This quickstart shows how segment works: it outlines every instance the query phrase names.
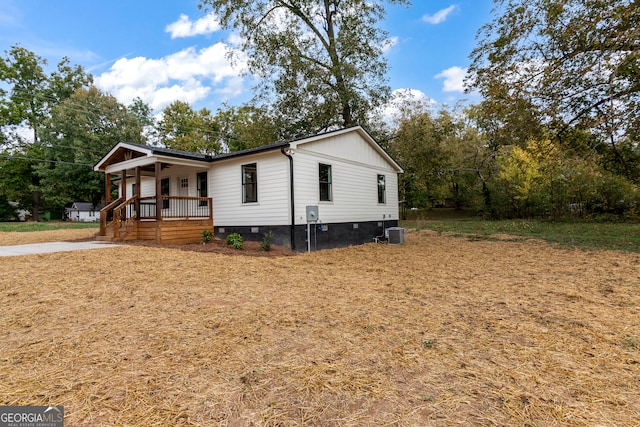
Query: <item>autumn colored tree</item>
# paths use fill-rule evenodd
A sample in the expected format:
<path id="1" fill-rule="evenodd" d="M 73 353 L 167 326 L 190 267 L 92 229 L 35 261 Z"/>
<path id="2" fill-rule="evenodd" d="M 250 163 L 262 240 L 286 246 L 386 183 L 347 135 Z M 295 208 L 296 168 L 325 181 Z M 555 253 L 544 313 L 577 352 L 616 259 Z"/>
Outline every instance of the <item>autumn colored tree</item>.
<path id="1" fill-rule="evenodd" d="M 588 131 L 596 138 L 594 146 L 602 145 L 611 153 L 607 156 L 616 163 L 615 169 L 629 179 L 640 180 L 640 157 L 637 148 L 637 132 L 640 120 L 640 60 L 638 40 L 640 40 L 640 8 L 635 0 L 602 1 L 598 0 L 560 0 L 552 1 L 496 0 L 495 19 L 481 28 L 478 38 L 479 43 L 472 55 L 469 84 L 483 95 L 485 106 L 513 129 L 517 129 L 518 120 L 528 128 L 527 123 L 542 123 L 562 144 L 574 128 Z M 524 112 L 535 114 L 529 122 Z"/>

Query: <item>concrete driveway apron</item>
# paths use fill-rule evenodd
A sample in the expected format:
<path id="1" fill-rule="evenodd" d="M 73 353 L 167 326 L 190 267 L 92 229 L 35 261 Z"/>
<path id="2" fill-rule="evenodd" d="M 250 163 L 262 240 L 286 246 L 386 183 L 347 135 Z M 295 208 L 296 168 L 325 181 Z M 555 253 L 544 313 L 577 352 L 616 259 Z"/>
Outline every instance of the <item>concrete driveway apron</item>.
<path id="1" fill-rule="evenodd" d="M 38 254 L 81 250 L 96 249 L 119 246 L 111 243 L 92 241 L 86 241 L 84 242 L 53 242 L 30 244 L 7 246 L 0 246 L 0 257 L 5 256 L 16 256 L 34 254 Z"/>

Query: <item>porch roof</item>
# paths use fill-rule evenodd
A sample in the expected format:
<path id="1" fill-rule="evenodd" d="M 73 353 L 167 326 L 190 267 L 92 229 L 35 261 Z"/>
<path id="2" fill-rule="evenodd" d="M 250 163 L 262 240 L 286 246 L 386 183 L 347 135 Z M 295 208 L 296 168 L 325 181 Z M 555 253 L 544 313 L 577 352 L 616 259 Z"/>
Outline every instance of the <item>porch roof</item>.
<path id="1" fill-rule="evenodd" d="M 191 162 L 206 162 L 212 159 L 210 155 L 189 152 L 128 142 L 119 142 L 92 168 L 96 171 L 106 172 L 109 167 L 116 164 L 121 164 L 118 169 L 126 169 L 136 166 L 148 166 L 158 161 L 173 159 L 184 160 Z"/>
<path id="2" fill-rule="evenodd" d="M 259 153 L 277 149 L 289 146 L 290 142 L 279 142 L 272 144 L 238 151 L 229 153 L 222 153 L 214 156 L 171 149 L 160 147 L 154 147 L 136 143 L 124 142 L 120 142 L 113 147 L 94 167 L 94 171 L 108 172 L 108 169 L 130 169 L 136 166 L 149 167 L 158 161 L 162 163 L 181 163 L 193 165 L 200 162 L 209 163 L 214 161 L 223 160 L 246 155 Z M 119 165 L 112 168 L 113 165 Z"/>

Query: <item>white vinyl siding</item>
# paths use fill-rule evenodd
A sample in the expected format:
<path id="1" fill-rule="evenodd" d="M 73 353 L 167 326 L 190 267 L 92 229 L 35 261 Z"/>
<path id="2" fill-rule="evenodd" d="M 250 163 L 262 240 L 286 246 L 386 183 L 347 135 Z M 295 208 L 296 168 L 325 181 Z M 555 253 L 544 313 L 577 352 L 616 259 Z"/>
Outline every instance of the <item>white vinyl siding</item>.
<path id="1" fill-rule="evenodd" d="M 155 178 L 151 177 L 142 176 L 140 182 L 141 197 L 150 196 L 155 195 Z M 135 189 L 134 191 L 135 183 L 135 178 L 128 177 L 127 182 L 127 198 L 130 198 L 135 195 Z"/>
<path id="2" fill-rule="evenodd" d="M 216 162 L 212 164 L 210 171 L 210 192 L 213 198 L 214 224 L 218 226 L 243 226 L 284 225 L 289 224 L 290 213 L 289 200 L 289 159 L 277 151 L 273 152 Z M 242 165 L 256 163 L 257 171 L 257 183 L 258 203 L 242 204 Z"/>
<path id="3" fill-rule="evenodd" d="M 178 166 L 174 166 L 162 172 L 161 179 L 169 178 L 169 189 L 170 195 L 175 196 L 181 194 L 180 189 L 184 188 L 188 189 L 188 194 L 183 194 L 186 196 L 199 196 L 198 190 L 195 184 L 197 181 L 197 174 L 200 172 L 208 172 L 206 163 L 202 168 L 196 169 L 192 167 Z M 155 195 L 155 177 L 149 176 L 141 176 L 141 197 L 149 197 Z M 130 176 L 127 179 L 127 197 L 130 198 L 133 194 L 133 187 L 136 179 Z M 182 179 L 186 179 L 186 187 L 182 187 L 183 184 Z M 210 178 L 208 177 L 207 188 L 210 186 Z"/>
<path id="4" fill-rule="evenodd" d="M 397 171 L 375 150 L 355 132 L 328 139 L 326 147 L 323 141 L 315 141 L 309 144 L 300 144 L 294 151 L 294 174 L 296 183 L 295 198 L 296 224 L 306 223 L 305 211 L 306 205 L 319 205 L 319 219 L 324 223 L 381 221 L 384 215 L 385 219 L 398 219 Z M 332 203 L 319 203 L 318 168 L 320 163 L 332 165 Z M 378 175 L 385 175 L 386 204 L 378 204 Z M 339 157 L 345 156 L 346 160 Z"/>
<path id="5" fill-rule="evenodd" d="M 369 144 L 355 131 L 350 133 L 327 137 L 327 138 L 301 144 L 298 147 L 306 152 L 313 152 L 323 156 L 336 157 L 343 161 L 352 162 L 369 165 L 370 167 L 384 169 L 390 169 L 390 165 L 373 146 Z"/>

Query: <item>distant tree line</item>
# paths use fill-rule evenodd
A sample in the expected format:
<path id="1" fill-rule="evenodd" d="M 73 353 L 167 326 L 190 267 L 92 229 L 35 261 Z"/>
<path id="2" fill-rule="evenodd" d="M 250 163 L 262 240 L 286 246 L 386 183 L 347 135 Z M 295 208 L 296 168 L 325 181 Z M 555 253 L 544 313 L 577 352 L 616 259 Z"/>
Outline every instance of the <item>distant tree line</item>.
<path id="1" fill-rule="evenodd" d="M 491 218 L 518 217 L 601 216 L 636 217 L 640 214 L 640 149 L 638 144 L 640 76 L 638 9 L 631 0 L 612 2 L 581 0 L 542 2 L 496 0 L 495 19 L 480 30 L 480 42 L 472 53 L 468 86 L 483 95 L 479 104 L 435 110 L 428 104 L 397 98 L 397 115 L 389 122 L 380 111 L 391 99 L 383 51 L 388 35 L 377 26 L 385 15 L 385 4 L 409 5 L 408 1 L 315 0 L 285 1 L 202 0 L 201 8 L 217 13 L 223 25 L 241 33 L 252 74 L 260 79 L 253 100 L 239 106 L 223 105 L 214 112 L 206 108 L 198 110 L 183 101 L 174 101 L 156 117 L 148 105 L 136 98 L 127 107 L 93 85 L 93 77 L 66 57 L 48 74 L 46 60 L 16 44 L 0 60 L 0 192 L 3 212 L 12 211 L 6 202 L 15 201 L 38 221 L 41 212 L 60 212 L 73 201 L 104 202 L 104 176 L 91 169 L 119 140 L 210 154 L 240 150 L 356 124 L 363 125 L 404 168 L 399 187 L 403 209 L 448 205 L 472 210 Z"/>

